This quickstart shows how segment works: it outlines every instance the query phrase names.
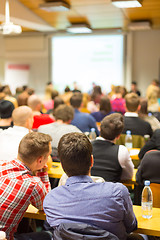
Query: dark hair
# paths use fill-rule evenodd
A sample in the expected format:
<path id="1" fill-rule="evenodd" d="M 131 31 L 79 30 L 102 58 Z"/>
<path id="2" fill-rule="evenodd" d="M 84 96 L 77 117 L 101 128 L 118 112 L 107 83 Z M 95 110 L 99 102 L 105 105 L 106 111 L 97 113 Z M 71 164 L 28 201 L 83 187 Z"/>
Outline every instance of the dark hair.
<path id="1" fill-rule="evenodd" d="M 64 104 L 64 102 L 62 98 L 58 96 L 57 95 L 54 99 L 54 111 L 59 105 Z"/>
<path id="2" fill-rule="evenodd" d="M 74 117 L 74 110 L 72 106 L 69 106 L 65 104 L 62 104 L 58 106 L 55 111 L 54 114 L 56 120 L 62 120 L 64 122 L 68 122 L 68 121 L 73 119 Z"/>
<path id="3" fill-rule="evenodd" d="M 133 80 L 131 84 L 136 85 L 138 84 L 134 81 Z"/>
<path id="4" fill-rule="evenodd" d="M 69 87 L 70 86 L 66 86 L 64 90 L 64 92 L 70 92 L 71 91 Z"/>
<path id="5" fill-rule="evenodd" d="M 102 98 L 101 96 L 100 103 L 100 111 L 106 114 L 109 114 L 107 113 L 111 112 L 111 105 L 110 100 L 107 96 L 103 96 Z"/>
<path id="6" fill-rule="evenodd" d="M 51 93 L 51 97 L 53 101 L 55 98 L 56 97 L 60 94 L 59 93 L 58 91 L 53 89 Z"/>
<path id="7" fill-rule="evenodd" d="M 82 98 L 83 98 L 81 93 L 77 93 L 73 94 L 73 95 L 70 99 L 70 104 L 75 108 L 79 108 L 80 107 L 82 102 Z"/>
<path id="8" fill-rule="evenodd" d="M 49 152 L 49 144 L 52 140 L 51 136 L 47 134 L 36 132 L 31 132 L 24 136 L 20 142 L 18 152 L 19 157 L 25 162 L 30 164 L 30 163 L 34 162 L 37 158 L 46 154 Z"/>
<path id="9" fill-rule="evenodd" d="M 58 146 L 58 154 L 63 168 L 66 174 L 70 177 L 71 176 L 86 175 L 90 172 L 89 171 L 91 164 L 92 145 L 86 135 L 82 133 L 70 133 L 63 135 L 63 136 L 60 140 Z"/>
<path id="10" fill-rule="evenodd" d="M 111 114 L 105 117 L 102 121 L 100 127 L 100 133 L 101 137 L 102 137 L 108 140 L 113 140 L 118 136 L 120 135 L 123 129 L 124 125 L 124 121 L 123 116 L 119 113 L 114 113 L 112 114 Z"/>
<path id="11" fill-rule="evenodd" d="M 140 101 L 138 95 L 135 93 L 130 93 L 126 94 L 125 98 L 126 104 L 126 108 L 127 106 L 128 111 L 133 112 L 135 112 L 137 109 L 139 105 Z"/>
<path id="12" fill-rule="evenodd" d="M 7 100 L 2 100 L 4 99 L 0 100 L 0 118 L 5 119 L 11 118 L 13 110 L 14 110 L 14 106 L 13 103 Z"/>

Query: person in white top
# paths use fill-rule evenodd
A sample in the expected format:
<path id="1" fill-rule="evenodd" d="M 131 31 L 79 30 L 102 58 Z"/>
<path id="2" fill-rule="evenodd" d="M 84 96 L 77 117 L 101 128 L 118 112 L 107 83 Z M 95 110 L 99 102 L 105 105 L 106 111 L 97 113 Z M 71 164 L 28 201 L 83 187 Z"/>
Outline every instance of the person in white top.
<path id="1" fill-rule="evenodd" d="M 26 106 L 21 106 L 13 110 L 12 117 L 14 125 L 14 126 L 0 132 L 0 141 L 1 145 L 0 150 L 0 162 L 1 160 L 5 160 L 9 161 L 12 160 L 17 157 L 18 151 L 18 147 L 20 142 L 23 137 L 31 131 L 33 123 L 33 115 L 32 110 L 30 107 Z"/>

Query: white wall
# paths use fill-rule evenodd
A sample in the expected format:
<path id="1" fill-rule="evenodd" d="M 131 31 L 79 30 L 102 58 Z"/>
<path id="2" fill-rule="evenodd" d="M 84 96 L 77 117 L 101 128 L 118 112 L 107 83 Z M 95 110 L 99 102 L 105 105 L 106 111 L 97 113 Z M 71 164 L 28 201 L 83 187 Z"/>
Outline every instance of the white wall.
<path id="1" fill-rule="evenodd" d="M 27 64 L 31 65 L 30 66 L 30 72 L 29 81 L 28 85 L 36 89 L 36 93 L 41 94 L 43 95 L 46 82 L 50 81 L 50 61 L 49 46 L 49 42 L 48 37 L 44 36 L 19 36 L 17 37 L 0 38 L 0 82 L 4 84 L 5 75 L 4 68 L 6 63 Z"/>
<path id="2" fill-rule="evenodd" d="M 160 30 L 150 30 L 148 31 L 138 31 L 133 33 L 133 51 L 132 49 L 133 56 L 132 63 L 133 61 L 132 72 L 132 80 L 136 81 L 138 84 L 138 86 L 144 97 L 145 95 L 146 89 L 147 87 L 155 77 L 157 80 L 159 77 L 159 71 L 160 51 Z"/>

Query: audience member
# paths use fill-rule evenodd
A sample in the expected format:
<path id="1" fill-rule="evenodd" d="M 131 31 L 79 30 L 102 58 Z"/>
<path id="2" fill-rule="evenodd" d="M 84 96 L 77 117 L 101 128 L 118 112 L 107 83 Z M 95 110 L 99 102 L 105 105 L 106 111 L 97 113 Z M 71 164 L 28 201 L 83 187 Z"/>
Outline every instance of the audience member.
<path id="1" fill-rule="evenodd" d="M 146 143 L 141 149 L 138 156 L 141 160 L 147 151 L 157 149 L 155 150 L 160 150 L 160 129 L 157 129 L 153 134 L 150 140 L 146 142 Z"/>
<path id="2" fill-rule="evenodd" d="M 5 98 L 4 99 L 9 101 L 12 102 L 15 108 L 18 107 L 18 103 L 16 98 L 13 97 L 10 89 L 9 85 L 5 85 L 3 91 L 5 94 Z"/>
<path id="3" fill-rule="evenodd" d="M 37 128 L 42 125 L 47 124 L 54 122 L 54 120 L 47 114 L 41 114 L 42 103 L 39 97 L 35 95 L 31 95 L 28 99 L 28 106 L 32 109 L 34 118 L 33 127 L 31 128 L 35 129 L 39 129 Z"/>
<path id="4" fill-rule="evenodd" d="M 154 112 L 158 112 L 159 108 L 158 99 L 160 94 L 159 81 L 157 79 L 153 79 L 152 83 L 149 85 L 146 91 L 146 95 L 148 100 L 148 111 Z"/>
<path id="5" fill-rule="evenodd" d="M 116 86 L 114 89 L 115 95 L 114 99 L 111 100 L 111 106 L 113 111 L 116 112 L 123 114 L 125 113 L 125 101 L 122 97 L 122 87 L 120 86 Z"/>
<path id="6" fill-rule="evenodd" d="M 120 183 L 113 183 L 109 182 L 99 183 L 94 183 L 90 176 L 91 167 L 93 166 L 92 145 L 84 133 L 70 133 L 64 135 L 59 142 L 58 149 L 59 156 L 63 168 L 68 177 L 66 185 L 55 188 L 48 193 L 43 204 L 47 220 L 50 226 L 54 229 L 62 223 L 67 222 L 75 223 L 79 222 L 88 224 L 110 232 L 116 235 L 121 240 L 127 239 L 127 233 L 129 233 L 136 229 L 137 225 L 136 217 L 133 212 L 131 199 L 130 198 L 129 193 L 126 187 Z"/>
<path id="7" fill-rule="evenodd" d="M 75 94 L 71 97 L 70 102 L 74 109 L 75 109 L 74 113 L 74 117 L 71 123 L 72 124 L 76 126 L 78 128 L 83 132 L 90 132 L 91 130 L 91 128 L 95 128 L 95 131 L 98 136 L 99 134 L 99 132 L 97 128 L 95 119 L 89 114 L 88 113 L 84 113 L 80 112 L 80 110 L 82 103 L 82 94 L 78 93 L 76 94 Z"/>
<path id="8" fill-rule="evenodd" d="M 159 172 L 160 162 L 160 151 L 158 150 L 152 150 L 146 153 L 141 161 L 136 174 L 136 180 L 140 185 L 144 185 L 144 181 L 146 180 L 150 180 L 151 183 L 160 183 L 160 176 Z"/>
<path id="9" fill-rule="evenodd" d="M 52 138 L 53 139 L 51 143 L 52 147 L 52 158 L 56 160 L 57 160 L 58 156 L 57 151 L 59 141 L 62 136 L 67 133 L 76 132 L 81 132 L 77 127 L 70 124 L 74 116 L 74 111 L 72 107 L 64 104 L 59 106 L 58 106 L 55 111 L 54 114 L 56 121 L 56 122 L 49 124 L 44 125 L 39 127 L 38 130 L 38 132 L 49 134 Z"/>
<path id="10" fill-rule="evenodd" d="M 62 98 L 58 96 L 57 95 L 54 99 L 54 108 L 49 110 L 48 110 L 47 114 L 50 114 L 50 117 L 52 113 L 52 118 L 54 118 L 54 113 L 56 109 L 59 105 L 64 104 L 64 102 Z"/>
<path id="11" fill-rule="evenodd" d="M 96 140 L 92 141 L 94 164 L 92 170 L 92 175 L 102 177 L 107 181 L 117 182 L 121 180 L 131 179 L 133 175 L 133 172 L 134 166 L 131 159 L 129 155 L 129 153 L 126 147 L 122 145 L 117 145 L 116 146 L 115 141 L 120 135 L 124 126 L 123 117 L 120 113 L 114 113 L 110 115 L 105 117 L 102 121 L 100 127 L 100 137 L 97 137 Z"/>
<path id="12" fill-rule="evenodd" d="M 0 164 L 0 190 L 1 194 L 0 203 L 0 230 L 6 232 L 8 240 L 13 239 L 13 235 L 16 231 L 17 227 L 30 203 L 39 209 L 42 210 L 43 206 L 43 201 L 45 196 L 50 189 L 50 185 L 48 176 L 47 169 L 45 165 L 51 152 L 51 143 L 50 145 L 51 138 L 50 136 L 42 133 L 32 132 L 24 136 L 21 141 L 19 146 L 17 159 L 11 161 L 5 162 L 2 161 Z M 36 175 L 32 174 L 36 171 Z"/>
<path id="13" fill-rule="evenodd" d="M 14 126 L 7 129 L 1 132 L 0 133 L 0 140 L 1 144 L 0 153 L 0 160 L 12 160 L 17 157 L 19 143 L 24 136 L 32 129 L 33 121 L 33 116 L 31 108 L 30 108 L 27 106 L 21 106 L 13 110 L 12 115 L 13 122 Z"/>
<path id="14" fill-rule="evenodd" d="M 131 84 L 131 89 L 130 93 L 133 93 L 131 92 L 138 94 L 136 95 L 141 96 L 141 94 L 139 90 L 137 88 L 137 84 L 134 80 Z"/>
<path id="15" fill-rule="evenodd" d="M 101 87 L 99 85 L 95 85 L 93 89 L 93 91 L 91 95 L 91 101 L 88 102 L 87 107 L 88 111 L 92 113 L 93 112 L 98 111 L 99 107 L 98 109 L 100 101 L 100 100 L 103 95 L 102 92 Z"/>
<path id="16" fill-rule="evenodd" d="M 27 102 L 29 97 L 28 90 L 28 86 L 24 85 L 23 88 L 23 92 L 19 94 L 17 98 L 18 104 L 18 106 L 27 105 Z"/>
<path id="17" fill-rule="evenodd" d="M 101 122 L 104 117 L 114 112 L 112 111 L 111 106 L 110 99 L 106 96 L 102 96 L 100 100 L 100 107 L 99 111 L 91 113 L 91 115 L 95 118 L 96 122 Z"/>
<path id="18" fill-rule="evenodd" d="M 11 101 L 6 100 L 2 100 L 4 99 L 0 100 L 0 129 L 4 129 L 3 130 L 13 126 L 12 121 L 12 113 L 14 109 L 14 107 L 13 103 L 9 102 Z"/>
<path id="19" fill-rule="evenodd" d="M 160 123 L 156 117 L 151 113 L 148 113 L 148 103 L 147 99 L 141 99 L 140 104 L 140 108 L 138 114 L 140 118 L 144 120 L 150 124 L 153 131 L 154 131 L 159 128 L 160 128 Z"/>
<path id="20" fill-rule="evenodd" d="M 126 112 L 124 116 L 124 126 L 123 133 L 126 133 L 127 130 L 130 130 L 132 135 L 140 135 L 142 136 L 147 135 L 151 136 L 152 134 L 152 129 L 149 123 L 145 121 L 138 117 L 138 112 L 140 101 L 138 95 L 135 93 L 128 93 L 125 98 L 126 102 Z"/>

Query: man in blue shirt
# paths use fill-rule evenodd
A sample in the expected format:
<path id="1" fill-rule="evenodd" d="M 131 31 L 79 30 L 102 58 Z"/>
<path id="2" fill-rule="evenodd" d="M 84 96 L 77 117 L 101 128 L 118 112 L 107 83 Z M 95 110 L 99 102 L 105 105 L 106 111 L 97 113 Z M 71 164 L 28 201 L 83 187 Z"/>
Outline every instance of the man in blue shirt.
<path id="1" fill-rule="evenodd" d="M 53 229 L 61 223 L 70 222 L 80 222 L 89 224 L 110 232 L 116 235 L 121 240 L 127 239 L 127 234 L 133 231 L 137 226 L 137 221 L 133 212 L 132 203 L 127 188 L 120 183 L 113 183 L 109 182 L 99 183 L 94 183 L 90 177 L 91 167 L 93 166 L 92 145 L 84 133 L 68 133 L 63 136 L 60 141 L 58 147 L 58 153 L 63 168 L 68 177 L 65 185 L 55 188 L 48 193 L 44 201 L 44 210 L 49 224 Z"/>
<path id="2" fill-rule="evenodd" d="M 99 136 L 99 131 L 96 125 L 96 121 L 95 120 L 90 114 L 86 113 L 84 113 L 80 112 L 80 108 L 82 104 L 82 95 L 81 93 L 77 93 L 73 95 L 70 100 L 70 103 L 75 110 L 74 114 L 74 118 L 71 123 L 71 124 L 76 126 L 78 128 L 83 132 L 90 132 L 91 130 L 91 128 L 95 128 L 96 135 Z"/>

